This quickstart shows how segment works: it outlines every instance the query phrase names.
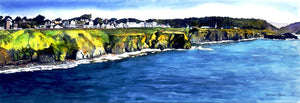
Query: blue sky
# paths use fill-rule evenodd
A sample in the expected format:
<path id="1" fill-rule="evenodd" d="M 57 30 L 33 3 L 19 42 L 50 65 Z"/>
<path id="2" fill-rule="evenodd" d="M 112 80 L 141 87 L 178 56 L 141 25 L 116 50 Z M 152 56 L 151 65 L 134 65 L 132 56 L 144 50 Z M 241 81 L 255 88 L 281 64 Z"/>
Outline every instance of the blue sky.
<path id="1" fill-rule="evenodd" d="M 219 2 L 225 3 L 229 3 L 232 1 L 228 0 L 177 0 L 2 0 L 0 1 L 2 8 L 3 6 L 4 11 L 12 12 L 21 10 L 26 9 L 42 9 L 46 8 L 53 9 L 68 9 L 89 8 L 95 8 L 105 10 L 111 10 L 126 9 L 130 8 L 151 7 L 165 7 L 175 9 L 187 8 L 195 6 L 202 3 Z M 5 8 L 9 8 L 10 9 L 5 9 Z"/>
<path id="2" fill-rule="evenodd" d="M 0 15 L 10 15 L 14 17 L 21 16 L 34 17 L 39 14 L 43 15 L 50 19 L 54 19 L 60 17 L 65 19 L 84 14 L 93 14 L 93 17 L 111 18 L 112 17 L 121 18 L 134 17 L 139 19 L 160 18 L 178 18 L 193 17 L 216 16 L 223 16 L 249 18 L 257 18 L 264 19 L 271 22 L 286 23 L 290 23 L 300 21 L 300 0 L 0 0 Z"/>

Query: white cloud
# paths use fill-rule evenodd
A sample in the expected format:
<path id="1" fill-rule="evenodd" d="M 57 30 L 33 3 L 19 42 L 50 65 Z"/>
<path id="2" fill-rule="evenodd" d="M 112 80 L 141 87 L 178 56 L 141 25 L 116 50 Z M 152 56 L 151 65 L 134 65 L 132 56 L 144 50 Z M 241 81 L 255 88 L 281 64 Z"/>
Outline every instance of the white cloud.
<path id="1" fill-rule="evenodd" d="M 181 9 L 159 8 L 154 8 L 156 7 L 151 8 L 147 7 L 148 8 L 129 9 L 115 10 L 102 10 L 90 8 L 86 9 L 64 10 L 46 9 L 37 11 L 35 10 L 24 11 L 15 13 L 13 16 L 25 16 L 32 15 L 32 17 L 37 16 L 35 15 L 41 14 L 45 16 L 50 19 L 54 19 L 60 17 L 64 19 L 72 18 L 73 17 L 77 17 L 83 14 L 93 14 L 93 17 L 110 18 L 115 17 L 119 19 L 122 18 L 126 18 L 130 17 L 145 20 L 145 19 L 154 18 L 166 19 L 192 17 L 218 16 L 225 16 L 241 18 L 258 18 L 273 22 L 282 23 L 290 23 L 299 21 L 300 15 L 300 10 L 298 7 L 297 13 L 294 13 L 278 9 L 277 7 L 268 6 L 264 5 L 257 5 L 252 3 L 248 4 L 244 3 L 239 5 L 235 5 L 218 3 L 208 3 L 206 4 L 201 4 L 195 7 L 185 9 Z"/>

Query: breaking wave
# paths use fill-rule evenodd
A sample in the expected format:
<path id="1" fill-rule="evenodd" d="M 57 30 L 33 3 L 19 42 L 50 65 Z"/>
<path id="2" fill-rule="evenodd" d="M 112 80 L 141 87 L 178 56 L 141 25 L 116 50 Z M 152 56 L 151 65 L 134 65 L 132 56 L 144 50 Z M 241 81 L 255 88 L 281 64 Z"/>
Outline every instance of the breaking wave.
<path id="1" fill-rule="evenodd" d="M 102 56 L 97 58 L 87 59 L 72 61 L 68 61 L 64 63 L 55 65 L 56 64 L 44 65 L 46 64 L 38 65 L 34 65 L 30 64 L 26 65 L 26 67 L 15 68 L 11 69 L 4 70 L 0 70 L 0 74 L 5 74 L 21 72 L 30 72 L 47 70 L 62 69 L 68 69 L 76 67 L 81 64 L 99 63 L 109 61 L 119 60 L 130 57 L 141 56 L 146 55 L 149 53 L 154 53 L 167 51 L 176 50 L 180 51 L 185 50 L 189 50 L 187 49 L 166 49 L 162 50 L 158 49 L 144 49 L 140 51 L 128 52 L 127 52 L 120 54 L 110 54 L 102 55 Z"/>

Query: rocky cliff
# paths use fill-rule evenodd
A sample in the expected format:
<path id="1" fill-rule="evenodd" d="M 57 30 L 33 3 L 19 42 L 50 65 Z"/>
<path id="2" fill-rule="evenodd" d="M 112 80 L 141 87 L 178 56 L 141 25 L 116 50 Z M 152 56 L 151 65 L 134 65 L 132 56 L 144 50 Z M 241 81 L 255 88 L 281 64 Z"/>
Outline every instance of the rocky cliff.
<path id="1" fill-rule="evenodd" d="M 13 61 L 25 61 L 29 62 L 34 61 L 44 63 L 59 61 L 64 61 L 67 59 L 75 60 L 88 58 L 97 57 L 107 53 L 120 54 L 118 53 L 137 51 L 142 49 L 151 48 L 161 49 L 170 48 L 182 48 L 187 49 L 191 47 L 190 41 L 188 38 L 184 29 L 166 29 L 158 28 L 144 29 L 117 29 L 109 30 L 89 29 L 59 30 L 28 30 L 6 31 L 0 31 L 0 64 L 12 64 L 17 63 Z"/>
<path id="2" fill-rule="evenodd" d="M 268 35 L 264 35 L 264 38 L 273 39 L 279 39 L 283 40 L 290 39 L 297 39 L 299 38 L 295 35 L 291 33 L 280 33 L 282 34 Z"/>
<path id="3" fill-rule="evenodd" d="M 130 29 L 73 29 L 51 30 L 13 30 L 5 31 L 7 30 L 0 31 L 0 64 L 17 65 L 21 63 L 33 62 L 48 63 L 59 61 L 84 59 L 98 57 L 104 54 L 109 53 L 117 54 L 127 52 L 137 51 L 148 48 L 155 49 L 176 48 L 187 49 L 191 48 L 191 43 L 198 42 L 204 42 L 228 40 L 235 40 L 262 37 L 266 37 L 276 35 L 272 32 L 267 30 L 233 29 L 203 29 L 195 28 L 190 30 L 181 28 L 135 28 Z"/>
<path id="4" fill-rule="evenodd" d="M 201 42 L 219 41 L 226 40 L 235 40 L 246 39 L 255 38 L 264 37 L 264 35 L 272 35 L 276 34 L 272 32 L 267 30 L 260 30 L 242 29 L 205 29 L 193 28 L 195 29 L 191 29 L 188 35 L 192 43 Z"/>

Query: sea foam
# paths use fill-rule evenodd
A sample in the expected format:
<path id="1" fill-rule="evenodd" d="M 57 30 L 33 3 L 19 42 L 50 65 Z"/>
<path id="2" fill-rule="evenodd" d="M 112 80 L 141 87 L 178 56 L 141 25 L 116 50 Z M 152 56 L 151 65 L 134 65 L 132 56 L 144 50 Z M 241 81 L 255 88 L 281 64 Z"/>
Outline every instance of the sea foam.
<path id="1" fill-rule="evenodd" d="M 63 69 L 68 69 L 76 67 L 79 65 L 83 64 L 98 63 L 109 61 L 120 60 L 125 58 L 138 56 L 147 55 L 147 53 L 153 53 L 166 51 L 175 50 L 177 49 L 166 49 L 162 50 L 158 49 L 142 49 L 141 51 L 127 52 L 120 54 L 109 54 L 103 55 L 100 57 L 95 58 L 91 59 L 85 59 L 72 61 L 68 61 L 64 63 L 55 65 L 56 64 L 46 65 L 28 65 L 25 67 L 16 68 L 4 70 L 0 70 L 0 74 L 5 74 L 21 72 L 27 72 L 42 71 L 46 70 Z M 183 50 L 187 50 L 189 49 L 185 49 Z"/>
<path id="2" fill-rule="evenodd" d="M 147 55 L 147 53 L 153 53 L 166 51 L 170 51 L 174 50 L 179 51 L 190 50 L 188 49 L 172 49 L 168 48 L 163 50 L 157 49 L 142 49 L 141 51 L 127 52 L 120 54 L 109 54 L 103 55 L 100 57 L 91 59 L 87 59 L 72 61 L 68 61 L 64 63 L 56 65 L 55 64 L 49 65 L 28 65 L 25 67 L 10 69 L 4 70 L 0 70 L 0 74 L 5 74 L 21 72 L 30 72 L 46 70 L 63 69 L 68 69 L 76 67 L 79 65 L 84 64 L 95 63 L 99 63 L 109 61 L 120 60 L 125 58 L 138 56 Z M 221 43 L 232 42 L 236 42 L 232 40 L 224 40 L 222 41 L 204 42 L 200 42 L 195 44 L 210 44 Z M 211 51 L 215 49 L 208 48 L 204 48 L 200 46 L 192 46 L 191 49 L 206 50 Z M 243 39 L 238 41 L 246 41 L 260 39 L 258 38 L 251 38 L 249 39 Z"/>
<path id="3" fill-rule="evenodd" d="M 246 39 L 241 39 L 236 41 L 232 40 L 228 40 L 216 41 L 202 42 L 194 42 L 192 43 L 199 44 L 211 44 L 224 43 L 237 42 L 246 41 L 250 41 L 259 39 L 263 39 L 261 38 L 250 38 Z"/>

